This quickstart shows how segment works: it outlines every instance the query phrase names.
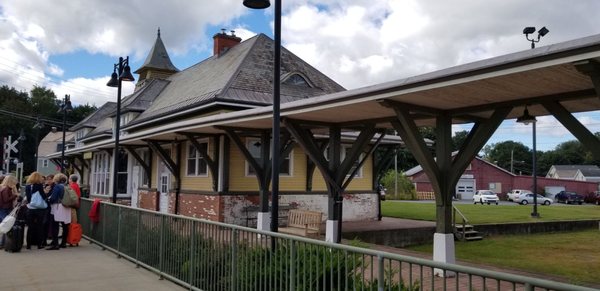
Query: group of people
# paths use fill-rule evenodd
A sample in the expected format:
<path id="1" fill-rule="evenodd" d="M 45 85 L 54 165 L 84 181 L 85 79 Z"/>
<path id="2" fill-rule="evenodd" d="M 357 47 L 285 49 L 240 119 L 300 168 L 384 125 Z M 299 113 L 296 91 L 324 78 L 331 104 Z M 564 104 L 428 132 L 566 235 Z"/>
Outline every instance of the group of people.
<path id="1" fill-rule="evenodd" d="M 72 221 L 76 222 L 77 217 L 75 208 L 64 206 L 61 202 L 66 192 L 66 188 L 71 187 L 80 199 L 81 197 L 81 191 L 78 183 L 78 175 L 72 175 L 68 178 L 63 174 L 49 175 L 45 177 L 40 172 L 34 172 L 26 179 L 25 193 L 24 197 L 20 197 L 20 189 L 18 181 L 14 176 L 10 175 L 5 176 L 0 184 L 0 222 L 11 212 L 14 207 L 22 207 L 18 212 L 25 211 L 27 229 L 26 242 L 26 248 L 30 250 L 33 245 L 39 249 L 56 250 L 67 247 L 67 239 L 69 231 L 69 225 Z M 36 195 L 40 195 L 43 200 L 47 202 L 45 209 L 38 206 L 33 206 L 32 201 Z M 4 247 L 5 235 L 0 238 L 0 249 Z M 59 244 L 59 228 L 62 227 L 62 238 Z M 47 243 L 49 237 L 52 242 Z"/>

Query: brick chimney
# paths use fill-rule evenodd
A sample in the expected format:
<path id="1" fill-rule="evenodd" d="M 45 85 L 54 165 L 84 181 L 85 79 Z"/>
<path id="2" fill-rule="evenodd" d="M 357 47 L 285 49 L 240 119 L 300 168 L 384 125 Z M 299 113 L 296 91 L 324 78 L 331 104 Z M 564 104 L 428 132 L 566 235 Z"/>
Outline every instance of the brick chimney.
<path id="1" fill-rule="evenodd" d="M 235 31 L 231 30 L 231 35 L 228 35 L 223 28 L 221 33 L 218 33 L 213 36 L 214 43 L 213 50 L 213 54 L 218 56 L 222 54 L 232 47 L 240 43 L 242 39 L 236 36 L 235 35 Z"/>

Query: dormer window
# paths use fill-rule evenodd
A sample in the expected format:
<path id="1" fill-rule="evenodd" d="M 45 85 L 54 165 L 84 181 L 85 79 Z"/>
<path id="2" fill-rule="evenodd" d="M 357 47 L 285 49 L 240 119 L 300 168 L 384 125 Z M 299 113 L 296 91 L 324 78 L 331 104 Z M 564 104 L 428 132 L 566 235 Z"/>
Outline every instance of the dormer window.
<path id="1" fill-rule="evenodd" d="M 288 76 L 288 77 L 284 79 L 282 83 L 284 84 L 297 86 L 308 87 L 312 87 L 308 81 L 305 77 L 297 73 L 293 73 Z"/>

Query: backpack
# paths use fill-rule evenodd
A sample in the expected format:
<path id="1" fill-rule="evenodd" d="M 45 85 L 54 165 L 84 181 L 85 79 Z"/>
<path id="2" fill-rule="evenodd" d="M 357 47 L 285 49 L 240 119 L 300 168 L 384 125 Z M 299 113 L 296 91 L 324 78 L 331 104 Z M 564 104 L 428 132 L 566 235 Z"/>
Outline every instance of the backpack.
<path id="1" fill-rule="evenodd" d="M 63 199 L 62 197 L 61 203 L 63 206 L 73 208 L 78 208 L 79 204 L 78 199 L 79 201 L 78 197 L 76 193 L 69 185 L 65 185 L 64 190 Z"/>

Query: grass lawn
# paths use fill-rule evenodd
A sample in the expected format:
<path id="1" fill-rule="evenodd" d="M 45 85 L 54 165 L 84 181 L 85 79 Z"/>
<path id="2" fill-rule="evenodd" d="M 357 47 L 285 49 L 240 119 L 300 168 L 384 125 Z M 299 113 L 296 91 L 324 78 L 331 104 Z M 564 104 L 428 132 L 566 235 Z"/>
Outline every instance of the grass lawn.
<path id="1" fill-rule="evenodd" d="M 456 258 L 460 260 L 513 269 L 520 269 L 525 271 L 563 277 L 573 284 L 590 283 L 600 283 L 600 248 L 597 243 L 600 239 L 600 231 L 595 229 L 586 231 L 522 235 L 508 235 L 493 237 L 486 237 L 483 241 L 465 242 L 456 241 Z M 430 253 L 432 252 L 432 243 L 408 248 L 413 250 Z"/>
<path id="2" fill-rule="evenodd" d="M 600 207 L 596 205 L 585 205 L 559 206 L 555 205 L 545 206 L 538 206 L 538 211 L 542 218 L 536 219 L 529 217 L 533 206 L 513 205 L 491 205 L 455 204 L 458 209 L 464 214 L 471 224 L 501 223 L 512 222 L 529 222 L 542 221 L 565 220 L 596 219 L 600 219 Z M 382 204 L 382 216 L 422 220 L 435 221 L 435 203 L 421 203 L 394 201 L 384 201 Z"/>

